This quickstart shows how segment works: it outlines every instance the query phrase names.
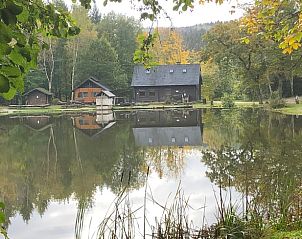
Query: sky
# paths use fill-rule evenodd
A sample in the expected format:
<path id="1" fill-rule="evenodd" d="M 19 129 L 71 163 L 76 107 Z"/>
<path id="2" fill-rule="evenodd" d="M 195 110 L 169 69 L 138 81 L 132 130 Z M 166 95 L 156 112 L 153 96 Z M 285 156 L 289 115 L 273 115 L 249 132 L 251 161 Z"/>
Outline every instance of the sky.
<path id="1" fill-rule="evenodd" d="M 160 27 L 181 27 L 190 26 L 202 23 L 207 23 L 219 21 L 225 21 L 237 19 L 243 15 L 243 10 L 238 7 L 238 0 L 231 0 L 225 1 L 225 3 L 221 5 L 218 5 L 214 3 L 207 3 L 203 5 L 196 4 L 195 8 L 182 13 L 176 12 L 172 10 L 173 6 L 173 0 L 158 0 L 160 2 L 171 19 L 166 18 L 164 14 L 158 20 L 155 24 Z M 129 16 L 132 16 L 139 20 L 140 12 L 132 6 L 129 0 L 124 0 L 120 3 L 113 3 L 108 1 L 107 6 L 103 6 L 103 0 L 97 0 L 97 5 L 99 9 L 102 14 L 106 14 L 112 11 Z M 151 22 L 146 20 L 142 22 L 144 27 L 151 27 Z M 234 10 L 233 6 L 236 6 L 235 11 L 232 15 L 229 11 Z M 64 0 L 70 5 L 71 0 Z"/>

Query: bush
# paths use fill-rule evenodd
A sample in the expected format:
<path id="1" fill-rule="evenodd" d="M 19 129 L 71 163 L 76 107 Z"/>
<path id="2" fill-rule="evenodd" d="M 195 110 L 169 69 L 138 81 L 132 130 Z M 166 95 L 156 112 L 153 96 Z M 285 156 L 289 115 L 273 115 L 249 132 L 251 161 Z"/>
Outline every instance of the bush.
<path id="1" fill-rule="evenodd" d="M 53 98 L 52 100 L 52 104 L 55 105 L 57 105 L 59 103 L 59 99 L 57 98 Z"/>
<path id="2" fill-rule="evenodd" d="M 222 106 L 225 108 L 233 108 L 235 106 L 234 97 L 230 94 L 223 94 L 225 95 L 221 98 L 222 102 Z"/>
<path id="3" fill-rule="evenodd" d="M 274 91 L 271 96 L 269 103 L 270 107 L 274 109 L 281 108 L 285 107 L 285 103 L 284 99 L 283 99 L 279 96 L 279 92 L 275 91 Z"/>

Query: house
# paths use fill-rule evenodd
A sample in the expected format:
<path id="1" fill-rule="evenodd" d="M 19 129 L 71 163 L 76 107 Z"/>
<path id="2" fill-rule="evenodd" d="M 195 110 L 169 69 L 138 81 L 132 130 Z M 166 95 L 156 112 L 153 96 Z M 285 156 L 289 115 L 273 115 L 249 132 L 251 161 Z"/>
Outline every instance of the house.
<path id="1" fill-rule="evenodd" d="M 135 144 L 138 146 L 156 147 L 165 146 L 176 146 L 180 147 L 189 146 L 199 146 L 203 145 L 203 126 L 201 122 L 201 111 L 196 111 L 191 110 L 189 111 L 149 111 L 151 112 L 143 111 L 138 111 L 134 117 L 134 121 L 133 133 L 135 140 Z"/>
<path id="2" fill-rule="evenodd" d="M 102 133 L 105 130 L 110 128 L 115 124 L 113 112 L 111 113 L 113 114 L 101 115 L 97 115 L 87 114 L 79 116 L 73 118 L 73 125 L 82 132 L 89 137 L 95 137 Z"/>
<path id="3" fill-rule="evenodd" d="M 92 77 L 90 77 L 84 81 L 77 87 L 73 89 L 74 95 L 73 100 L 76 101 L 89 104 L 95 104 L 96 102 L 96 96 L 100 93 L 104 91 L 110 91 L 110 89 L 106 86 L 105 85 L 100 83 L 96 78 Z"/>
<path id="4" fill-rule="evenodd" d="M 114 104 L 115 99 L 115 95 L 112 92 L 108 91 L 105 90 L 98 94 L 97 93 L 96 100 L 97 111 L 106 111 L 111 110 Z"/>
<path id="5" fill-rule="evenodd" d="M 197 101 L 201 99 L 201 87 L 202 81 L 200 65 L 198 64 L 176 64 L 172 65 L 161 65 L 153 67 L 149 69 L 145 69 L 144 66 L 138 65 L 134 67 L 132 82 L 131 86 L 133 87 L 134 91 L 134 98 L 135 102 L 156 102 L 179 101 Z"/>
<path id="6" fill-rule="evenodd" d="M 51 103 L 52 93 L 43 88 L 37 88 L 33 89 L 24 94 L 25 99 L 25 103 L 26 105 L 39 106 L 43 106 L 48 105 Z"/>

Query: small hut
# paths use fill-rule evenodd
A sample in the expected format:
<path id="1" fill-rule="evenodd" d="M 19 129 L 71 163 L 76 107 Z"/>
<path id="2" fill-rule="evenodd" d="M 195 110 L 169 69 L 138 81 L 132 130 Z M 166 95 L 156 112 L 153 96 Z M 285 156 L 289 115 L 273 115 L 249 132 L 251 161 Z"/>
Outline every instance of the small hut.
<path id="1" fill-rule="evenodd" d="M 97 111 L 106 111 L 111 110 L 114 104 L 115 99 L 115 95 L 112 92 L 108 91 L 103 91 L 97 95 L 96 100 Z"/>
<path id="2" fill-rule="evenodd" d="M 31 90 L 24 94 L 25 99 L 25 103 L 26 105 L 35 106 L 43 106 L 48 105 L 51 103 L 52 93 L 43 88 L 35 88 Z"/>

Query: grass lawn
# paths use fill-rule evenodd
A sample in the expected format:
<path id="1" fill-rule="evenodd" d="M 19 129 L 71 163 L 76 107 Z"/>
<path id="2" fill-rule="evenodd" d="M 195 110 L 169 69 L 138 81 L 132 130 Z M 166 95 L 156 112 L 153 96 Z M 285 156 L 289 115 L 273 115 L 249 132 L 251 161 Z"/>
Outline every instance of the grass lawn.
<path id="1" fill-rule="evenodd" d="M 284 114 L 293 115 L 302 115 L 302 104 L 287 104 L 286 107 L 274 110 L 274 111 L 279 112 Z"/>
<path id="2" fill-rule="evenodd" d="M 41 107 L 25 107 L 19 108 L 13 107 L 15 108 L 7 107 L 0 107 L 0 115 L 32 115 L 51 114 L 69 113 L 76 112 L 96 112 L 96 110 L 95 106 L 74 107 L 65 107 L 59 106 L 53 105 L 55 106 Z"/>
<path id="3" fill-rule="evenodd" d="M 96 112 L 96 106 L 80 106 L 76 107 L 72 106 L 64 106 L 52 105 L 54 106 L 42 107 L 10 107 L 0 106 L 0 115 L 29 115 L 54 114 L 84 112 Z M 114 110 L 122 111 L 129 110 L 145 109 L 148 110 L 156 109 L 183 108 L 205 109 L 206 108 L 223 108 L 221 101 L 214 101 L 214 105 L 208 104 L 203 104 L 199 102 L 198 103 L 178 104 L 151 103 L 147 103 L 130 106 L 114 106 Z M 256 107 L 260 105 L 256 102 L 235 102 L 236 108 L 245 108 Z"/>

